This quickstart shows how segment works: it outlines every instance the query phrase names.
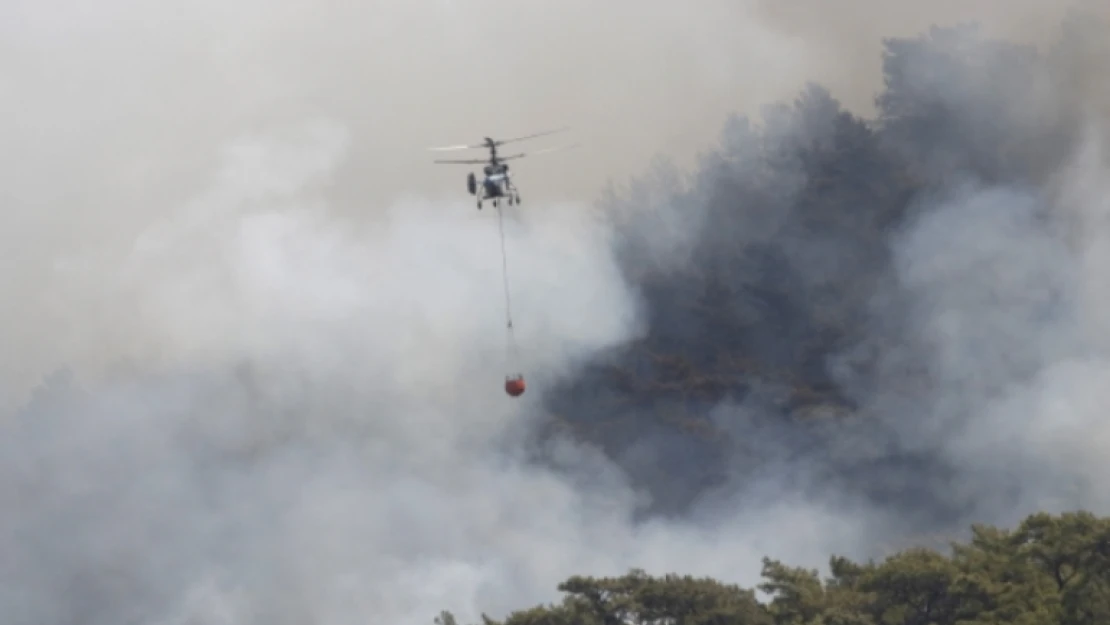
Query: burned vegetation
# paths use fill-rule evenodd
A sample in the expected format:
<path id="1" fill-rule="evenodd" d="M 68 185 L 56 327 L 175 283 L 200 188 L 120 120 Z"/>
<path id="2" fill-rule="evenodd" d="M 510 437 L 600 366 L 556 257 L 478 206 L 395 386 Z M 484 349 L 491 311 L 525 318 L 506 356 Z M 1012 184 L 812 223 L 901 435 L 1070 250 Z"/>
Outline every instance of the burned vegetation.
<path id="1" fill-rule="evenodd" d="M 964 505 L 933 493 L 932 482 L 948 480 L 954 470 L 928 448 L 908 449 L 897 440 L 901 422 L 936 418 L 937 372 L 926 337 L 914 328 L 914 296 L 900 281 L 895 257 L 901 236 L 930 208 L 968 187 L 1040 188 L 1061 166 L 1080 140 L 1082 97 L 1066 85 L 1103 44 L 1079 18 L 1065 23 L 1055 45 L 1046 50 L 986 38 L 976 26 L 935 27 L 918 37 L 884 41 L 883 64 L 885 88 L 875 98 L 879 115 L 869 120 L 845 110 L 827 89 L 811 83 L 791 102 L 766 107 L 759 123 L 739 115 L 726 120 L 718 141 L 688 173 L 661 159 L 641 177 L 607 190 L 600 209 L 618 236 L 621 268 L 643 302 L 646 329 L 640 338 L 596 358 L 578 377 L 545 394 L 552 417 L 547 433 L 562 432 L 601 447 L 624 468 L 636 486 L 652 494 L 652 513 L 679 513 L 695 505 L 699 497 L 752 469 L 804 458 L 809 466 L 871 499 L 956 520 Z M 918 476 L 911 480 L 888 480 L 898 474 Z"/>

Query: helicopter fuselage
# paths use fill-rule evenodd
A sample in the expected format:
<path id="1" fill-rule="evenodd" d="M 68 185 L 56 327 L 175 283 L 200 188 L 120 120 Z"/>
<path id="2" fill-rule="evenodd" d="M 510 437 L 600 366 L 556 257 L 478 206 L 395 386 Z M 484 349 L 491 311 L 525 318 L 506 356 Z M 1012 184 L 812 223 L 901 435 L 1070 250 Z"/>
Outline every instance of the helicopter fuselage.
<path id="1" fill-rule="evenodd" d="M 482 194 L 485 198 L 494 198 L 505 197 L 510 191 L 511 187 L 510 176 L 507 165 L 498 163 L 484 167 L 483 176 L 481 180 Z M 478 191 L 478 180 L 474 173 L 469 173 L 467 179 L 467 190 L 472 195 L 476 195 Z"/>
<path id="2" fill-rule="evenodd" d="M 483 175 L 480 181 L 474 172 L 468 173 L 467 178 L 467 189 L 469 194 L 477 197 L 478 208 L 480 208 L 484 199 L 492 199 L 497 206 L 500 199 L 507 198 L 510 205 L 520 202 L 520 196 L 510 178 L 511 176 L 508 165 L 501 163 L 490 163 L 483 168 Z"/>
<path id="3" fill-rule="evenodd" d="M 505 193 L 508 180 L 508 175 L 504 173 L 487 174 L 483 182 L 485 189 L 485 197 L 491 198 L 498 197 L 502 197 Z"/>

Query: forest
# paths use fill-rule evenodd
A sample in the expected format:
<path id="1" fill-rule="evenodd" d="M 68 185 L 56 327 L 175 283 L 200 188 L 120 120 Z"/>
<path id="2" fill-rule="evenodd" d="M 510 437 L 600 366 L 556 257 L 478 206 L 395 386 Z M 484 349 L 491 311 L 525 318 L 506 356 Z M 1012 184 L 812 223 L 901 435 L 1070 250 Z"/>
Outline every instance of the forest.
<path id="1" fill-rule="evenodd" d="M 1110 520 L 1085 513 L 1048 514 L 1033 514 L 1012 530 L 983 525 L 973 527 L 970 542 L 953 544 L 949 555 L 930 549 L 907 549 L 878 562 L 859 563 L 837 556 L 830 557 L 828 576 L 765 557 L 762 563 L 762 582 L 755 590 L 713 579 L 671 574 L 656 577 L 636 569 L 619 578 L 571 577 L 558 586 L 564 597 L 561 603 L 518 610 L 500 622 L 484 616 L 484 625 L 653 625 L 663 623 L 686 625 L 1079 625 L 1110 622 Z M 449 611 L 435 618 L 436 625 L 461 625 Z M 756 590 L 769 598 L 759 601 Z"/>
<path id="2" fill-rule="evenodd" d="M 545 397 L 552 413 L 546 435 L 566 434 L 603 448 L 651 498 L 643 514 L 683 514 L 711 498 L 718 488 L 805 463 L 810 490 L 834 488 L 903 515 L 907 533 L 973 528 L 971 541 L 953 544 L 951 554 L 911 546 L 879 562 L 861 563 L 833 555 L 828 577 L 765 557 L 759 589 L 741 588 L 721 580 L 635 570 L 620 578 L 571 577 L 559 586 L 563 603 L 521 610 L 488 625 L 628 623 L 813 625 L 1110 623 L 1110 521 L 1087 513 L 1016 511 L 1032 487 L 1009 455 L 995 462 L 978 453 L 980 483 L 946 451 L 948 431 L 971 431 L 994 401 L 1047 368 L 1043 355 L 1025 347 L 1030 328 L 1041 328 L 1069 304 L 1062 280 L 1032 259 L 1011 285 L 1005 272 L 983 273 L 974 287 L 947 276 L 944 295 L 976 304 L 961 312 L 966 324 L 944 345 L 923 328 L 924 313 L 946 302 L 912 282 L 918 267 L 905 260 L 931 215 L 944 211 L 951 221 L 928 239 L 942 253 L 993 246 L 1000 228 L 1018 255 L 1046 250 L 1076 251 L 1078 221 L 1060 178 L 1090 138 L 1089 118 L 1110 112 L 1091 78 L 1110 56 L 1110 47 L 1092 22 L 1078 15 L 1062 24 L 1053 43 L 1043 48 L 990 39 L 977 25 L 935 26 L 921 36 L 883 41 L 884 88 L 875 100 L 878 116 L 868 120 L 845 110 L 821 84 L 807 84 L 794 101 L 766 107 L 759 123 L 742 115 L 731 117 L 692 173 L 664 161 L 627 185 L 612 185 L 599 211 L 620 232 L 619 253 L 625 275 L 645 300 L 650 315 L 643 337 L 592 361 L 585 371 Z M 977 519 L 1003 509 L 1020 523 L 1013 530 L 981 523 Z M 951 351 L 975 350 L 971 364 L 952 365 Z M 987 232 L 977 211 L 989 206 L 999 213 Z M 720 417 L 723 403 L 749 407 Z M 444 611 L 435 622 L 455 625 L 454 616 Z"/>

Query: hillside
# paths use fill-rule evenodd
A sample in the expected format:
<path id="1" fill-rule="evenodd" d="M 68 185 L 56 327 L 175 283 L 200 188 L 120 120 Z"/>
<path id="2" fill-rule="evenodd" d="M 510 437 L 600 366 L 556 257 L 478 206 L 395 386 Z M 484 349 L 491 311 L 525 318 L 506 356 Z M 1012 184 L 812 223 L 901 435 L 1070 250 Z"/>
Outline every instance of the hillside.
<path id="1" fill-rule="evenodd" d="M 907 423 L 967 422 L 1000 386 L 1032 374 L 1043 362 L 1020 363 L 970 392 L 968 403 L 945 402 L 975 367 L 997 367 L 1014 339 L 982 322 L 982 314 L 1028 317 L 1060 303 L 1050 284 L 1039 291 L 1010 290 L 991 301 L 929 301 L 951 292 L 989 288 L 997 277 L 980 268 L 1006 259 L 973 259 L 976 240 L 1026 232 L 1000 232 L 988 219 L 1009 228 L 1018 219 L 1045 242 L 1067 245 L 1059 227 L 1069 219 L 1050 183 L 1081 147 L 1083 94 L 1072 88 L 1083 59 L 1090 63 L 1102 45 L 1079 19 L 1064 24 L 1054 47 L 1045 50 L 988 39 L 974 26 L 936 27 L 916 38 L 885 40 L 883 92 L 877 95 L 878 119 L 863 119 L 846 111 L 821 85 L 808 85 L 793 102 L 766 107 L 761 124 L 740 116 L 726 121 L 719 144 L 708 150 L 694 172 L 683 172 L 665 162 L 607 195 L 602 212 L 620 236 L 620 265 L 643 299 L 648 325 L 643 337 L 597 360 L 576 379 L 546 395 L 554 418 L 549 427 L 603 447 L 653 497 L 652 512 L 686 511 L 709 489 L 762 471 L 792 471 L 806 463 L 814 490 L 836 484 L 920 520 L 923 526 L 959 523 L 978 505 L 973 491 L 957 496 L 943 486 L 961 470 L 939 450 L 944 442 L 914 435 Z M 967 272 L 924 285 L 912 274 L 918 267 L 968 261 Z M 942 346 L 930 327 L 940 313 L 965 318 L 964 336 L 946 335 Z M 979 362 L 946 363 L 943 350 L 970 349 L 977 341 Z M 925 242 L 929 220 L 942 213 L 956 228 Z"/>

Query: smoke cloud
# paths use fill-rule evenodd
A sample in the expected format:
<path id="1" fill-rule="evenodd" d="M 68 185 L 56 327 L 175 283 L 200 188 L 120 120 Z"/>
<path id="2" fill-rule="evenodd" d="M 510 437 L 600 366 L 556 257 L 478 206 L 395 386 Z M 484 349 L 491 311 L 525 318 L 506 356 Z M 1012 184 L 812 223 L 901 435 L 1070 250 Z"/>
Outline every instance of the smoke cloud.
<path id="1" fill-rule="evenodd" d="M 646 497 L 602 452 L 558 437 L 537 450 L 533 429 L 547 419 L 541 390 L 575 376 L 592 357 L 643 332 L 646 303 L 617 267 L 613 238 L 586 201 L 605 181 L 639 171 L 660 150 L 686 157 L 712 139 L 726 113 L 793 96 L 804 80 L 822 80 L 850 108 L 866 109 L 879 83 L 877 37 L 917 32 L 930 23 L 989 17 L 1000 33 L 1038 41 L 1065 11 L 1053 2 L 934 5 L 862 3 L 830 20 L 818 3 L 559 3 L 558 9 L 490 2 L 373 3 L 354 8 L 287 1 L 157 7 L 136 3 L 7 5 L 0 17 L 6 52 L 3 240 L 9 261 L 0 271 L 5 298 L 0 384 L 10 413 L 0 443 L 0 619 L 7 623 L 423 623 L 444 607 L 466 620 L 552 599 L 555 584 L 572 573 L 617 574 L 632 566 L 714 575 L 751 585 L 763 554 L 816 568 L 833 552 L 869 556 L 875 541 L 938 527 L 931 518 L 907 525 L 908 507 L 879 505 L 846 474 L 831 482 L 820 473 L 843 457 L 864 457 L 879 444 L 945 461 L 952 478 L 894 472 L 875 492 L 940 492 L 958 520 L 1007 521 L 1035 506 L 1099 506 L 1101 376 L 1105 368 L 1104 288 L 1098 279 L 1106 248 L 1103 138 L 1096 129 L 1044 190 L 975 182 L 921 204 L 918 220 L 892 240 L 897 281 L 874 305 L 876 317 L 899 316 L 907 353 L 930 367 L 929 402 L 912 404 L 880 388 L 861 397 L 877 419 L 836 432 L 785 430 L 770 417 L 775 388 L 713 412 L 717 424 L 747 438 L 754 455 L 730 458 L 746 479 L 718 487 L 684 519 L 638 518 Z M 475 210 L 462 191 L 464 169 L 434 170 L 423 147 L 531 132 L 567 123 L 589 147 L 577 153 L 538 157 L 517 168 L 526 204 L 506 214 L 505 228 L 520 364 L 507 354 L 496 212 Z M 1044 97 L 1053 107 L 1072 98 L 1099 122 L 1098 64 L 1076 65 L 1074 90 Z M 662 466 L 698 457 L 662 456 L 646 436 L 619 461 Z M 499 386 L 518 367 L 528 376 L 529 393 L 509 402 Z M 689 249 L 695 218 L 652 249 Z M 60 366 L 73 373 L 50 376 L 28 403 L 27 388 Z"/>
<path id="2" fill-rule="evenodd" d="M 808 343 L 822 340 L 815 327 L 850 328 L 854 317 L 864 319 L 848 349 L 838 349 L 824 367 L 861 416 L 855 420 L 787 419 L 797 385 L 791 380 L 762 380 L 740 401 L 717 406 L 711 422 L 733 439 L 731 452 L 703 440 L 697 453 L 704 468 L 683 483 L 688 487 L 726 464 L 725 481 L 693 504 L 717 513 L 723 501 L 759 508 L 770 493 L 804 493 L 809 502 L 821 496 L 853 501 L 858 518 L 886 518 L 874 540 L 901 543 L 925 532 L 954 536 L 970 522 L 1011 523 L 1036 509 L 1106 508 L 1098 489 L 1102 468 L 1090 463 L 1103 431 L 1097 417 L 1083 417 L 1102 390 L 1084 385 L 1103 358 L 1098 279 L 1105 207 L 1106 83 L 1090 81 L 1106 27 L 1087 17 L 1035 59 L 1027 51 L 980 46 L 946 33 L 935 33 L 942 46 L 901 43 L 901 106 L 936 107 L 942 114 L 896 117 L 884 135 L 928 184 L 896 232 L 883 231 L 878 254 L 869 217 L 883 209 L 797 197 L 807 184 L 801 165 L 788 160 L 769 168 L 754 158 L 801 128 L 802 143 L 822 141 L 837 110 L 819 88 L 803 93 L 800 119 L 781 109 L 770 110 L 758 135 L 740 118 L 724 129 L 721 152 L 706 160 L 701 184 L 725 177 L 707 197 L 697 186 L 670 196 L 684 214 L 694 214 L 696 227 L 677 238 L 661 235 L 675 211 L 662 199 L 646 204 L 654 213 L 632 225 L 649 224 L 628 255 L 656 263 L 641 273 L 657 294 L 651 312 L 660 340 L 698 341 L 712 321 L 692 328 L 696 305 L 670 305 L 675 292 L 701 298 L 705 280 L 687 287 L 690 256 L 731 280 L 730 314 L 736 315 L 741 354 L 758 363 L 756 378 L 779 366 L 807 382 L 822 381 L 804 354 Z M 687 457 L 694 437 L 672 434 L 670 438 L 649 433 L 630 443 L 613 443 L 618 463 L 644 478 L 643 458 L 663 462 Z M 839 174 L 880 183 L 889 173 L 866 159 L 845 154 L 835 163 Z M 630 195 L 633 206 L 645 187 L 662 196 L 674 174 L 656 169 Z M 794 124 L 782 134 L 782 119 Z"/>
<path id="3" fill-rule="evenodd" d="M 568 472 L 564 475 L 530 464 L 525 429 L 537 416 L 539 391 L 511 403 L 499 391 L 506 362 L 496 216 L 457 202 L 398 201 L 369 228 L 351 231 L 328 219 L 319 190 L 350 144 L 341 125 L 318 123 L 295 129 L 288 138 L 233 142 L 213 187 L 143 232 L 121 264 L 87 262 L 67 292 L 77 294 L 82 283 L 98 286 L 69 321 L 95 337 L 108 337 L 112 326 L 129 328 L 112 347 L 130 358 L 132 369 L 86 383 L 59 375 L 8 427 L 3 440 L 3 614 L 11 623 L 206 622 L 426 622 L 439 607 L 453 606 L 463 616 L 501 612 L 549 597 L 554 584 L 576 570 L 621 573 L 630 562 L 657 568 L 695 560 L 723 575 L 751 577 L 750 564 L 765 550 L 818 553 L 830 536 L 859 537 L 856 521 L 815 515 L 810 503 L 786 498 L 743 522 L 764 541 L 661 522 L 632 527 L 635 495 L 603 457 L 564 442 L 545 452 Z M 603 230 L 583 205 L 553 203 L 540 212 L 518 211 L 506 224 L 519 336 L 528 380 L 542 390 L 593 352 L 636 336 L 639 300 L 622 283 Z M 818 542 L 800 545 L 780 531 L 786 521 Z M 96 304 L 129 313 L 125 319 L 97 313 Z"/>

